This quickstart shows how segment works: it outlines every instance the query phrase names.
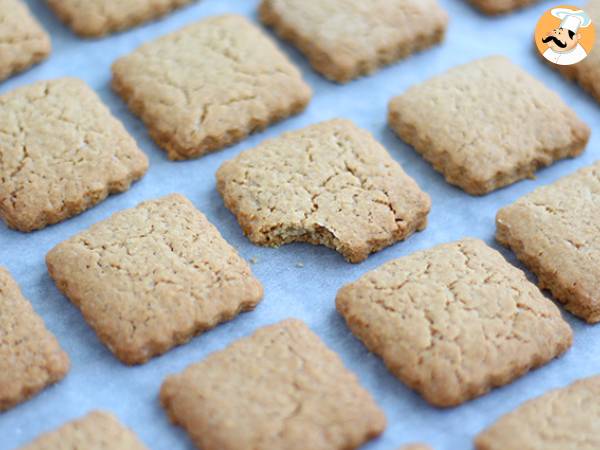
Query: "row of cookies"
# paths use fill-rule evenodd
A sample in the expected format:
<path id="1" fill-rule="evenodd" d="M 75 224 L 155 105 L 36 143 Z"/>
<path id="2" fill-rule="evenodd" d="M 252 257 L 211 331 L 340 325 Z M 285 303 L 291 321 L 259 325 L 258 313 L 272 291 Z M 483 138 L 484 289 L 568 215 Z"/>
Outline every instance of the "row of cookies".
<path id="1" fill-rule="evenodd" d="M 371 350 L 382 357 L 391 371 L 435 406 L 454 406 L 507 382 L 563 353 L 571 345 L 572 333 L 556 307 L 519 271 L 479 240 L 469 239 L 442 245 L 387 263 L 339 290 L 336 305 L 353 333 Z M 345 369 L 340 359 L 299 320 L 289 320 L 264 328 L 168 378 L 161 387 L 160 400 L 173 422 L 184 427 L 198 447 L 208 450 L 241 448 L 251 442 L 260 448 L 292 448 L 308 442 L 312 449 L 352 449 L 382 433 L 385 427 L 385 416 L 353 375 Z M 58 285 L 65 290 L 107 345 L 122 359 L 134 351 L 143 358 L 187 338 L 188 324 L 180 312 L 207 317 L 212 313 L 224 320 L 228 318 L 226 300 L 189 310 L 183 297 L 180 308 L 164 310 L 164 302 L 148 292 L 140 294 L 143 285 L 166 283 L 173 289 L 175 278 L 185 279 L 185 265 L 200 276 L 220 265 L 219 258 L 230 260 L 232 277 L 216 288 L 231 295 L 244 290 L 234 272 L 240 262 L 207 222 L 202 225 L 210 245 L 201 246 L 206 254 L 213 246 L 220 250 L 202 265 L 190 260 L 173 269 L 152 239 L 126 241 L 139 250 L 128 257 L 113 254 L 120 247 L 113 235 L 130 223 L 140 226 L 142 217 L 162 237 L 181 262 L 186 257 L 177 253 L 192 244 L 175 222 L 197 221 L 201 216 L 185 199 L 173 195 L 121 213 L 53 249 L 48 257 L 48 266 Z M 545 395 L 523 406 L 477 436 L 477 449 L 545 449 L 557 442 L 571 449 L 583 441 L 591 449 L 600 444 L 594 426 L 600 415 L 597 395 L 600 381 L 597 376 Z M 2 348 L 3 407 L 9 407 L 64 376 L 69 361 L 8 274 L 2 270 L 0 280 L 3 329 L 13 330 Z M 81 438 L 81 429 L 91 428 L 83 437 L 108 443 L 118 449 L 121 441 L 131 444 L 135 439 L 103 415 L 93 414 L 77 425 L 69 425 L 36 441 L 27 449 L 45 448 L 57 439 L 68 442 Z M 121 293 L 110 316 L 99 310 L 93 298 Z M 142 256 L 153 276 L 130 271 Z M 248 272 L 245 279 L 256 298 L 263 293 Z M 106 330 L 127 338 L 127 331 L 132 335 L 128 342 L 108 341 Z M 556 420 L 574 422 L 578 431 L 552 426 Z M 92 272 L 99 277 L 102 288 L 87 289 Z M 135 290 L 147 306 L 141 309 L 129 294 Z M 57 276 L 52 260 L 65 265 L 62 277 Z M 76 258 L 82 258 L 82 272 L 72 272 Z M 573 405 L 577 405 L 577 415 L 587 420 L 574 420 Z M 166 217 L 175 218 L 160 228 Z M 98 255 L 92 268 L 90 255 Z M 102 430 L 113 427 L 108 437 Z M 121 292 L 127 280 L 129 291 Z M 182 319 L 175 324 L 171 317 Z"/>
<path id="2" fill-rule="evenodd" d="M 350 122 L 338 119 L 318 124 L 269 140 L 223 164 L 217 173 L 217 186 L 228 208 L 236 215 L 244 232 L 254 243 L 273 246 L 301 240 L 334 248 L 352 262 L 361 262 L 371 253 L 403 239 L 426 226 L 431 201 L 373 137 Z M 390 123 L 397 133 L 411 143 L 451 181 L 472 192 L 483 193 L 532 174 L 535 167 L 581 152 L 589 136 L 589 128 L 553 93 L 503 57 L 493 57 L 463 65 L 407 91 L 390 102 Z M 124 191 L 147 170 L 148 160 L 125 130 L 84 83 L 74 79 L 61 79 L 22 87 L 0 97 L 3 148 L 7 150 L 0 161 L 0 216 L 11 226 L 21 230 L 34 230 L 82 211 L 106 197 L 109 193 Z M 514 227 L 501 215 L 499 241 L 510 244 L 547 286 L 577 314 L 592 322 L 599 320 L 592 275 L 571 287 L 554 283 L 556 267 L 548 275 L 528 250 L 509 236 Z M 574 213 L 577 203 L 567 191 L 563 196 L 572 225 L 563 232 L 586 234 L 571 242 L 573 250 L 591 251 L 598 212 L 591 197 Z M 499 119 L 494 127 L 471 128 L 473 111 L 488 106 Z M 542 125 L 560 115 L 562 125 L 551 134 Z M 579 255 L 572 256 L 574 266 L 595 255 Z M 578 305 L 569 299 L 587 298 L 586 305 Z M 478 87 L 482 80 L 489 82 L 484 93 Z M 588 184 L 593 183 L 597 172 L 591 169 Z M 471 152 L 470 144 L 487 151 Z M 235 15 L 218 19 L 240 21 Z M 540 214 L 529 222 L 539 224 Z M 589 193 L 595 190 L 586 184 Z"/>
<path id="3" fill-rule="evenodd" d="M 343 82 L 371 73 L 383 65 L 388 64 L 443 40 L 448 21 L 447 15 L 434 0 L 424 1 L 406 0 L 370 2 L 367 8 L 358 0 L 329 0 L 315 4 L 299 0 L 263 0 L 260 7 L 261 20 L 276 31 L 282 38 L 290 41 L 304 53 L 317 71 L 334 81 Z M 75 32 L 83 36 L 99 36 L 118 31 L 160 16 L 194 0 L 128 1 L 107 0 L 92 2 L 77 0 L 48 0 L 49 5 L 63 21 L 70 25 Z M 2 0 L 0 7 L 1 26 L 0 33 L 10 44 L 0 56 L 0 80 L 47 58 L 50 51 L 50 39 L 20 0 Z M 583 64 L 560 68 L 566 77 L 575 79 L 596 97 L 600 91 L 600 58 L 591 56 Z M 508 11 L 532 3 L 536 0 L 470 0 L 483 11 L 494 14 Z M 586 8 L 592 17 L 600 16 L 600 1 L 590 0 Z M 139 113 L 149 121 L 151 130 L 154 120 L 139 109 Z M 221 144 L 227 145 L 223 135 Z M 191 156 L 185 153 L 180 157 Z"/>
<path id="4" fill-rule="evenodd" d="M 228 15 L 210 18 L 144 45 L 131 54 L 116 61 L 113 66 L 113 87 L 146 122 L 154 138 L 174 160 L 198 156 L 240 140 L 254 130 L 302 110 L 310 99 L 311 91 L 297 70 L 262 31 L 240 16 Z M 389 123 L 398 135 L 413 147 L 452 183 L 472 194 L 484 194 L 533 175 L 537 169 L 557 160 L 582 153 L 591 131 L 555 93 L 503 57 L 489 57 L 455 68 L 411 88 L 390 102 Z M 56 80 L 18 89 L 0 98 L 4 112 L 0 117 L 7 155 L 1 162 L 0 215 L 12 227 L 24 231 L 35 230 L 77 214 L 106 197 L 107 193 L 123 191 L 146 171 L 147 161 L 123 128 L 84 86 L 69 80 Z M 99 163 L 105 165 L 105 171 L 87 176 L 75 186 L 64 176 L 52 175 L 37 165 L 46 165 L 49 158 L 56 163 L 73 164 L 74 157 L 82 161 L 71 172 L 87 170 Z M 50 158 L 45 150 L 54 139 L 68 137 L 56 146 L 61 150 L 57 158 Z M 31 178 L 43 170 L 47 178 L 31 184 Z M 45 188 L 52 180 L 58 188 L 50 192 Z M 479 126 L 473 126 L 483 114 L 488 119 Z M 561 122 L 549 130 L 547 125 L 559 117 Z M 56 104 L 66 108 L 71 117 L 64 121 L 64 112 Z M 54 133 L 43 124 L 52 120 Z M 198 49 L 203 49 L 203 58 L 197 58 Z M 36 197 L 30 191 L 42 187 Z M 109 156 L 104 147 L 115 148 Z M 104 119 L 95 121 L 97 113 Z"/>
<path id="5" fill-rule="evenodd" d="M 59 288 L 76 304 L 104 342 L 126 363 L 140 363 L 245 310 L 253 308 L 262 296 L 262 289 L 246 265 L 200 212 L 182 196 L 169 196 L 119 213 L 58 245 L 47 256 L 48 269 Z M 301 241 L 329 246 L 354 262 L 365 259 L 369 253 L 404 238 L 425 227 L 430 204 L 429 198 L 369 133 L 344 120 L 337 119 L 285 134 L 224 163 L 217 173 L 217 185 L 228 207 L 235 213 L 243 229 L 253 242 L 264 245 Z M 600 162 L 542 188 L 499 211 L 497 218 L 497 240 L 511 248 L 538 277 L 541 287 L 546 288 L 574 314 L 592 323 L 600 321 L 599 291 L 596 281 L 600 275 L 594 261 L 598 259 Z M 179 300 L 175 301 L 170 322 L 154 317 L 146 309 L 155 301 L 158 305 L 170 302 L 175 292 Z M 206 297 L 219 306 L 204 306 Z M 158 306 L 150 309 L 155 313 L 163 309 Z"/>
<path id="6" fill-rule="evenodd" d="M 159 17 L 194 0 L 119 0 L 97 0 L 92 2 L 83 0 L 47 0 L 48 5 L 60 19 L 79 35 L 85 37 L 99 37 L 129 28 Z M 328 48 L 315 48 L 315 41 L 319 41 L 315 35 L 315 19 L 323 16 L 323 12 L 334 7 L 338 12 L 356 16 L 353 26 L 359 25 L 366 30 L 373 30 L 372 21 L 384 17 L 391 24 L 398 25 L 398 14 L 391 16 L 365 9 L 357 13 L 346 11 L 353 6 L 350 2 L 331 2 L 318 8 L 304 2 L 285 0 L 265 0 L 260 10 L 264 21 L 276 27 L 281 34 L 295 41 L 307 54 L 317 68 L 329 66 L 321 63 L 331 55 Z M 22 0 L 0 0 L 0 39 L 9 44 L 0 55 L 0 81 L 49 57 L 51 49 L 51 39 L 31 13 Z M 413 51 L 431 45 L 423 40 L 419 46 L 414 42 L 402 42 L 387 38 L 387 57 L 369 61 L 373 67 L 396 60 Z M 426 9 L 434 12 L 430 22 L 435 30 L 430 32 L 429 22 L 426 27 L 428 35 L 426 41 L 437 42 L 443 37 L 446 19 L 444 14 L 434 1 L 430 1 L 426 7 L 416 11 L 417 18 L 422 18 Z M 500 12 L 511 7 L 506 0 L 475 0 L 474 3 L 487 12 Z M 339 73 L 341 66 L 335 61 L 330 70 L 321 70 L 327 73 Z M 412 1 L 400 1 L 398 7 L 414 6 Z M 365 39 L 361 45 L 367 49 L 369 43 Z M 303 23 L 296 22 L 300 16 L 306 18 Z M 295 16 L 291 26 L 286 22 Z M 378 53 L 383 54 L 384 49 L 377 49 Z M 353 58 L 358 54 L 355 48 Z M 347 79 L 350 75 L 346 74 L 342 77 Z"/>
<path id="7" fill-rule="evenodd" d="M 475 442 L 477 450 L 520 450 L 524 448 L 535 450 L 563 450 L 568 447 L 580 450 L 594 450 L 599 443 L 593 437 L 593 422 L 598 419 L 598 396 L 600 392 L 600 377 L 591 377 L 553 391 L 525 403 L 512 413 L 507 414 L 490 427 L 478 435 Z M 134 433 L 122 424 L 111 414 L 100 411 L 93 411 L 84 417 L 68 423 L 56 430 L 44 434 L 19 450 L 32 450 L 84 448 L 90 450 L 102 450 L 109 448 L 116 450 L 148 450 Z M 247 429 L 238 433 L 237 427 L 234 432 L 236 437 L 224 438 L 224 429 L 212 430 L 200 441 L 206 444 L 202 450 L 230 450 L 250 447 L 240 446 L 240 441 L 245 445 L 261 442 L 261 449 L 295 448 L 300 440 L 288 437 L 296 424 L 288 424 L 284 430 L 288 435 L 274 440 L 268 432 L 280 423 L 270 426 L 272 419 L 265 420 L 261 417 L 254 417 L 252 425 L 261 429 L 249 434 Z M 313 450 L 336 450 L 356 447 L 341 447 L 337 442 L 345 442 L 339 431 L 348 428 L 344 426 L 332 432 L 315 444 L 314 433 L 317 427 L 309 426 L 307 432 Z M 400 450 L 432 450 L 423 443 L 404 446 Z M 207 430 L 206 419 L 191 419 L 203 430 Z M 326 404 L 326 400 L 319 402 L 319 406 Z M 233 430 L 227 430 L 231 437 Z M 346 442 L 352 439 L 346 435 Z M 328 446 L 320 445 L 326 442 Z"/>

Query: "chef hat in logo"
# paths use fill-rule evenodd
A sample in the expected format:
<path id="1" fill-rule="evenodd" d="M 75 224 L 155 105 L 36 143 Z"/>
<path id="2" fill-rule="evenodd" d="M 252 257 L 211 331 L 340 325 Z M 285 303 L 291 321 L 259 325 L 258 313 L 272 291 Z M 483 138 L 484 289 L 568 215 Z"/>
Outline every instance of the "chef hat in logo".
<path id="1" fill-rule="evenodd" d="M 566 29 L 576 33 L 580 28 L 584 28 L 588 27 L 591 23 L 591 18 L 582 10 L 573 11 L 573 10 L 566 8 L 555 8 L 551 10 L 551 14 L 561 20 L 560 28 Z"/>

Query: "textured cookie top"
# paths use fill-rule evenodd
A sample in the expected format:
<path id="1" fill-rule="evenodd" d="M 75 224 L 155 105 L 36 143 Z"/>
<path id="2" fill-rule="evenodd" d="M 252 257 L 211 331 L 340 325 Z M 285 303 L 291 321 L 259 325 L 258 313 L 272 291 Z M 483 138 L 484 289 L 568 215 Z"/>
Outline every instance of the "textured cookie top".
<path id="1" fill-rule="evenodd" d="M 47 0 L 48 4 L 62 20 L 70 26 L 74 32 L 82 36 L 96 37 L 131 27 L 143 22 L 156 18 L 186 4 L 190 3 L 195 0 L 67 0 Z"/>
<path id="2" fill-rule="evenodd" d="M 491 388 L 505 384 L 530 369 L 547 362 L 571 346 L 572 332 L 555 305 L 544 297 L 522 272 L 505 261 L 502 255 L 478 240 L 467 239 L 453 243 L 441 245 L 388 263 L 366 274 L 356 282 L 343 287 L 337 294 L 337 309 L 345 318 L 352 331 L 375 353 L 381 356 L 391 371 L 409 386 L 422 394 L 428 402 L 438 406 L 453 406 L 486 392 Z"/>
<path id="3" fill-rule="evenodd" d="M 49 81 L 44 81 L 20 88 L 0 96 L 0 216 L 11 227 L 24 231 L 30 231 L 67 218 L 84 210 L 106 197 L 110 193 L 126 190 L 132 181 L 141 177 L 147 169 L 148 161 L 121 124 L 115 119 L 93 91 L 82 81 L 70 77 Z"/>
<path id="4" fill-rule="evenodd" d="M 255 129 L 304 108 L 311 95 L 310 89 L 303 81 L 299 72 L 286 57 L 260 29 L 241 16 L 225 15 L 204 20 L 142 46 L 133 53 L 118 60 L 113 66 L 113 86 L 127 101 L 131 109 L 142 117 L 155 140 L 168 151 L 169 158 L 180 159 L 198 156 L 237 141 Z"/>
<path id="5" fill-rule="evenodd" d="M 135 208 L 123 211 L 58 245 L 49 252 L 46 259 L 49 271 L 58 286 L 81 310 L 85 318 L 106 345 L 125 363 L 140 363 L 190 339 L 194 335 L 236 315 L 241 311 L 252 309 L 262 298 L 262 286 L 253 276 L 248 265 L 221 236 L 216 228 L 186 199 L 179 195 L 171 195 L 160 199 L 142 203 Z"/>
<path id="6" fill-rule="evenodd" d="M 124 426 L 112 415 L 104 412 L 94 411 L 81 418 L 68 423 L 53 431 L 43 434 L 29 444 L 19 450 L 147 450 L 134 433 Z"/>
<path id="7" fill-rule="evenodd" d="M 35 312 L 28 301 L 23 297 L 16 283 L 5 269 L 0 267 L 0 411 L 7 409 L 35 394 L 46 386 L 63 378 L 69 369 L 69 360 L 67 354 L 63 352 L 55 338 L 46 328 L 42 320 Z"/>
<path id="8" fill-rule="evenodd" d="M 24 69 L 46 58 L 51 50 L 50 38 L 38 22 L 30 13 L 26 5 L 20 0 L 0 0 L 0 43 L 0 81 L 16 72 Z"/>
<path id="9" fill-rule="evenodd" d="M 261 19 L 266 23 L 273 26 L 285 38 L 291 40 L 307 54 L 315 68 L 334 80 L 344 82 L 361 74 L 370 72 L 377 67 L 428 46 L 442 39 L 448 20 L 447 14 L 442 10 L 436 0 L 326 0 L 313 1 L 298 0 L 263 0 L 261 6 Z"/>
<path id="10" fill-rule="evenodd" d="M 424 228 L 430 207 L 430 199 L 391 157 L 385 149 L 367 132 L 358 128 L 350 121 L 337 119 L 321 123 L 266 141 L 256 148 L 242 153 L 234 159 L 223 164 L 217 173 L 217 185 L 227 205 L 236 215 L 245 233 L 255 243 L 273 245 L 296 241 L 304 241 L 326 245 L 337 250 L 353 263 L 364 260 L 370 253 L 406 237 L 417 229 Z"/>
<path id="11" fill-rule="evenodd" d="M 587 450 L 597 450 L 600 446 L 600 434 L 597 427 L 600 422 L 600 377 L 596 376 L 578 381 L 565 388 L 554 390 L 525 403 L 514 411 L 506 415 L 476 438 L 476 450 L 564 450 L 568 449 Z"/>
<path id="12" fill-rule="evenodd" d="M 191 366 L 181 373 L 167 378 L 161 389 L 161 401 L 173 420 L 187 429 L 197 446 L 205 450 L 276 450 L 280 449 L 351 450 L 381 433 L 385 427 L 385 418 L 370 396 L 358 383 L 356 377 L 345 368 L 338 356 L 327 348 L 302 321 L 288 320 L 261 329 L 251 336 L 237 341 L 224 350 L 213 354 L 201 362 Z"/>
<path id="13" fill-rule="evenodd" d="M 512 247 L 520 258 L 537 274 L 544 286 L 550 288 L 557 298 L 566 303 L 566 307 L 574 313 L 591 322 L 600 321 L 600 231 L 600 161 L 593 165 L 585 168 L 550 185 L 542 187 L 523 197 L 513 204 L 501 209 L 497 215 L 498 239 L 503 243 Z"/>
<path id="14" fill-rule="evenodd" d="M 591 131 L 556 94 L 504 57 L 494 56 L 475 61 L 455 68 L 411 88 L 390 102 L 390 123 L 397 133 L 442 172 L 450 183 L 456 184 L 470 193 L 481 194 L 531 175 L 538 167 L 550 164 L 553 160 L 582 152 Z"/>

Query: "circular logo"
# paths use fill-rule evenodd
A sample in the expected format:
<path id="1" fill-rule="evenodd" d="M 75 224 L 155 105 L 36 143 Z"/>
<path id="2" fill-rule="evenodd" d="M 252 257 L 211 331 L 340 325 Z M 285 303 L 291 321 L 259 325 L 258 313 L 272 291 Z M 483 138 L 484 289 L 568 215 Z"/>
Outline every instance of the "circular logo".
<path id="1" fill-rule="evenodd" d="M 546 11 L 538 21 L 535 31 L 535 43 L 538 50 L 545 59 L 557 65 L 572 65 L 580 62 L 591 52 L 595 42 L 595 27 L 589 15 L 578 7 L 567 5 L 560 5 Z"/>

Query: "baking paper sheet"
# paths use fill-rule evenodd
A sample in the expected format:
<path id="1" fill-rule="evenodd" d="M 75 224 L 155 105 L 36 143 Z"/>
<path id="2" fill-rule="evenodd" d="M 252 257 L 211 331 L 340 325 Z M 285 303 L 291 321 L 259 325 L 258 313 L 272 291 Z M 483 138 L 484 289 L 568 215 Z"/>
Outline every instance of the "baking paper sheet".
<path id="1" fill-rule="evenodd" d="M 33 12 L 51 34 L 54 50 L 48 62 L 0 84 L 1 93 L 37 80 L 69 75 L 82 78 L 96 90 L 150 158 L 149 173 L 124 194 L 114 196 L 79 216 L 29 235 L 9 230 L 0 222 L 0 264 L 8 267 L 33 305 L 70 355 L 73 367 L 64 381 L 0 416 L 0 450 L 13 449 L 37 436 L 93 409 L 111 410 L 153 450 L 181 450 L 194 448 L 184 431 L 170 424 L 157 399 L 162 379 L 262 326 L 291 316 L 303 319 L 341 357 L 385 411 L 389 425 L 381 438 L 363 447 L 368 450 L 392 450 L 410 441 L 426 441 L 439 450 L 472 449 L 472 438 L 486 426 L 527 399 L 580 378 L 600 373 L 600 325 L 592 327 L 565 313 L 576 334 L 573 348 L 563 357 L 492 393 L 453 409 L 441 410 L 431 407 L 389 373 L 381 361 L 352 336 L 335 310 L 334 300 L 337 288 L 389 260 L 466 236 L 480 237 L 498 249 L 493 239 L 495 211 L 534 189 L 600 159 L 599 134 L 594 132 L 586 152 L 576 159 L 563 161 L 539 172 L 537 179 L 525 181 L 483 197 L 472 197 L 449 185 L 422 158 L 393 135 L 386 124 L 387 101 L 414 84 L 474 58 L 498 53 L 507 55 L 560 94 L 594 130 L 600 117 L 599 105 L 575 85 L 563 79 L 538 58 L 531 42 L 535 24 L 544 10 L 556 4 L 546 1 L 518 13 L 496 18 L 483 17 L 462 0 L 439 0 L 452 17 L 445 44 L 414 56 L 370 76 L 342 86 L 327 81 L 315 73 L 295 48 L 279 42 L 288 55 L 295 61 L 314 90 L 314 97 L 305 113 L 278 124 L 230 148 L 193 161 L 171 162 L 150 139 L 144 126 L 110 89 L 110 64 L 147 41 L 208 16 L 229 12 L 244 14 L 256 21 L 257 0 L 204 0 L 153 23 L 99 40 L 83 40 L 74 35 L 54 17 L 42 0 L 28 0 Z M 172 192 L 184 193 L 218 228 L 246 259 L 256 258 L 253 270 L 265 287 L 265 299 L 254 312 L 247 313 L 140 367 L 124 367 L 100 342 L 74 306 L 58 292 L 47 273 L 43 257 L 54 245 L 120 210 Z M 304 244 L 287 245 L 279 249 L 257 248 L 247 240 L 215 189 L 215 172 L 221 163 L 270 137 L 333 117 L 347 117 L 372 133 L 432 197 L 433 206 L 427 230 L 370 257 L 363 264 L 351 265 L 333 250 Z M 500 249 L 514 263 L 519 265 L 508 251 Z M 547 127 L 562 126 L 559 121 Z"/>

